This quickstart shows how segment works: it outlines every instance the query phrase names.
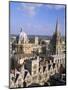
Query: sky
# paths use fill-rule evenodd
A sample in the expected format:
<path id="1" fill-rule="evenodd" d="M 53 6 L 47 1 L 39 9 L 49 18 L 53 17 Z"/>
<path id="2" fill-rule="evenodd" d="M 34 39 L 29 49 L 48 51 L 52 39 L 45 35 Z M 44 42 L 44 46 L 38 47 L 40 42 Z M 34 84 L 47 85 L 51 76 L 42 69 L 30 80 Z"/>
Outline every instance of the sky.
<path id="1" fill-rule="evenodd" d="M 33 3 L 17 2 L 10 2 L 10 33 L 13 34 L 19 34 L 21 29 L 21 27 L 23 31 L 29 35 L 46 35 L 51 36 L 55 31 L 56 24 L 57 18 L 59 23 L 60 29 L 61 36 L 62 34 L 64 37 L 65 33 L 65 6 L 63 5 L 47 4 L 39 3 Z"/>

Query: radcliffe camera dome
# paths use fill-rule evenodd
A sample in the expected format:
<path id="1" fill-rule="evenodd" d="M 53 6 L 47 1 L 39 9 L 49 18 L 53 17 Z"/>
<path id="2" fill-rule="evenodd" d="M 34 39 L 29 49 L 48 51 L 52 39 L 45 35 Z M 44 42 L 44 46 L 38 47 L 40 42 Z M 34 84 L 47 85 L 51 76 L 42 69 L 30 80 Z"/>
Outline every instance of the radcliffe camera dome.
<path id="1" fill-rule="evenodd" d="M 22 28 L 21 31 L 19 35 L 19 42 L 24 42 L 24 43 L 28 42 L 28 38 L 26 33 L 23 31 L 22 32 Z"/>
<path id="2" fill-rule="evenodd" d="M 22 31 L 21 33 L 20 31 L 20 36 L 19 34 L 20 38 L 22 38 L 26 39 L 27 38 L 27 34 L 26 33 Z"/>

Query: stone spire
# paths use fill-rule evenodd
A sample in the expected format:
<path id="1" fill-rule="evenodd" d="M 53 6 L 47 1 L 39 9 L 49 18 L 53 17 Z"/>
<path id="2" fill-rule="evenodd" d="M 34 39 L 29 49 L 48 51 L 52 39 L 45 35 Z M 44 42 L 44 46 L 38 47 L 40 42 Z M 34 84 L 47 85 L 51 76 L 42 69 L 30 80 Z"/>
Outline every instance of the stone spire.
<path id="1" fill-rule="evenodd" d="M 61 48 L 62 50 L 61 45 L 61 38 L 60 31 L 59 20 L 57 19 L 56 23 L 55 32 L 52 37 L 51 41 L 50 42 L 51 47 L 50 47 L 52 55 L 53 54 L 60 54 L 61 52 Z"/>
<path id="2" fill-rule="evenodd" d="M 56 25 L 56 32 L 60 31 L 59 30 L 59 20 L 57 18 Z"/>
<path id="3" fill-rule="evenodd" d="M 57 38 L 58 37 L 60 36 L 60 28 L 59 19 L 57 19 L 56 24 L 55 33 Z"/>

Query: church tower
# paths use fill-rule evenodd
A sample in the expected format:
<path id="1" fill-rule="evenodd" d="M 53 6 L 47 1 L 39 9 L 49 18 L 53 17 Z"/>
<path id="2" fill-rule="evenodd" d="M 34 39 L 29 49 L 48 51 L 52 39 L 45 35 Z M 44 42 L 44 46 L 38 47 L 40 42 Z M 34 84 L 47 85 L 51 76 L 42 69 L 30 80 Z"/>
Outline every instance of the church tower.
<path id="1" fill-rule="evenodd" d="M 61 54 L 62 52 L 62 42 L 61 38 L 60 31 L 59 21 L 57 20 L 55 29 L 55 33 L 54 33 L 52 38 L 50 42 L 50 48 L 51 54 Z"/>

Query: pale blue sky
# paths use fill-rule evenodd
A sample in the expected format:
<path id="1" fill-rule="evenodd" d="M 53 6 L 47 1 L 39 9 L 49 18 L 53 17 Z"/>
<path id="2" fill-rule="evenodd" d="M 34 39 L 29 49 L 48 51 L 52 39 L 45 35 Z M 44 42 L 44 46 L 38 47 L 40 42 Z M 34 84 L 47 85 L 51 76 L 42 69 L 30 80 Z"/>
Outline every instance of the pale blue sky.
<path id="1" fill-rule="evenodd" d="M 61 35 L 65 35 L 65 6 L 63 5 L 58 5 L 46 4 L 30 3 L 13 2 L 10 2 L 10 33 L 13 34 L 18 34 L 20 31 L 21 26 L 23 30 L 23 31 L 27 33 L 27 34 L 34 35 L 52 35 L 54 33 L 55 29 L 55 28 L 57 17 L 59 18 L 60 29 Z"/>

